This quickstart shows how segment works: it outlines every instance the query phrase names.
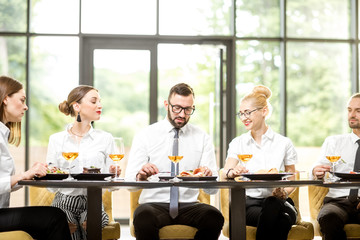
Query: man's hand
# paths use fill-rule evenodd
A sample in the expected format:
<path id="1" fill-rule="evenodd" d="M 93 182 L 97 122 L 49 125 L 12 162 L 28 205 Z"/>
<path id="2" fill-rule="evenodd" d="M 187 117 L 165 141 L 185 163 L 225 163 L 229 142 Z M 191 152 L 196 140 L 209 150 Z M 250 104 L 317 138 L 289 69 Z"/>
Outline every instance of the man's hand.
<path id="1" fill-rule="evenodd" d="M 147 180 L 147 178 L 151 176 L 159 173 L 159 171 L 155 164 L 147 163 L 141 168 L 136 177 L 137 180 L 139 181 L 143 181 Z"/>
<path id="2" fill-rule="evenodd" d="M 116 165 L 110 165 L 109 169 L 109 173 L 116 173 L 117 176 L 120 176 L 121 172 L 121 169 L 119 165 L 117 168 L 117 174 L 116 171 Z"/>
<path id="3" fill-rule="evenodd" d="M 324 178 L 326 172 L 329 172 L 331 168 L 329 165 L 319 165 L 313 168 L 313 172 L 312 172 L 314 177 L 316 178 L 314 179 L 320 179 Z"/>

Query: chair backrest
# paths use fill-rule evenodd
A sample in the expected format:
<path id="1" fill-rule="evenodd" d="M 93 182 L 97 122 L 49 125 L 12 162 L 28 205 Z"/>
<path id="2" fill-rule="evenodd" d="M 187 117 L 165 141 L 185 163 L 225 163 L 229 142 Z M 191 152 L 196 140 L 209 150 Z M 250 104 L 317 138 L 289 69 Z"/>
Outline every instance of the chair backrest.
<path id="1" fill-rule="evenodd" d="M 314 225 L 315 235 L 320 236 L 319 223 L 318 225 L 317 217 L 321 208 L 323 204 L 323 201 L 329 190 L 328 188 L 319 186 L 315 186 L 310 185 L 308 188 L 309 205 L 310 213 L 310 219 L 313 225 Z"/>
<path id="2" fill-rule="evenodd" d="M 133 223 L 133 216 L 134 212 L 139 205 L 139 203 L 138 201 L 142 191 L 142 189 L 139 190 L 130 192 L 130 217 L 129 221 L 130 231 L 132 236 L 135 236 L 135 233 Z M 199 191 L 199 193 L 198 198 L 199 202 L 203 203 L 210 204 L 210 195 L 205 193 L 201 188 Z"/>
<path id="3" fill-rule="evenodd" d="M 55 196 L 55 193 L 51 192 L 46 188 L 42 187 L 39 187 L 29 186 L 29 198 L 30 206 L 50 206 Z M 109 217 L 109 222 L 113 222 L 114 221 L 112 211 L 112 192 L 105 190 L 102 196 L 102 199 L 104 207 L 104 208 Z"/>

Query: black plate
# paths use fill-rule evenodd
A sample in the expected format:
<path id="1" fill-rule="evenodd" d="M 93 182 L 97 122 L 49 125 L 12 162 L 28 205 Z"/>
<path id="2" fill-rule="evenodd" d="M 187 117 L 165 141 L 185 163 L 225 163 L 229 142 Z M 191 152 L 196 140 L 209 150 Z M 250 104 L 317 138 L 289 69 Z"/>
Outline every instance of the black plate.
<path id="1" fill-rule="evenodd" d="M 282 180 L 283 177 L 290 176 L 294 174 L 292 173 L 285 173 L 271 174 L 273 173 L 265 174 L 258 174 L 244 173 L 239 175 L 248 178 L 252 180 Z"/>
<path id="2" fill-rule="evenodd" d="M 57 173 L 59 174 L 47 174 L 43 177 L 34 177 L 35 180 L 60 180 L 64 179 L 68 177 L 68 174 L 61 174 Z"/>
<path id="3" fill-rule="evenodd" d="M 210 176 L 196 177 L 192 177 L 188 176 L 190 177 L 178 177 L 178 178 L 183 180 L 184 181 L 215 181 L 217 178 L 217 176 Z M 160 180 L 164 180 L 166 181 L 171 179 L 175 177 L 169 176 L 159 176 Z"/>
<path id="4" fill-rule="evenodd" d="M 347 180 L 360 180 L 360 173 L 353 173 L 355 174 L 347 173 L 335 172 L 334 175 L 342 179 Z"/>
<path id="5" fill-rule="evenodd" d="M 107 177 L 112 176 L 114 176 L 114 174 L 110 173 L 82 173 L 78 174 L 71 174 L 71 176 L 78 180 L 103 180 Z"/>

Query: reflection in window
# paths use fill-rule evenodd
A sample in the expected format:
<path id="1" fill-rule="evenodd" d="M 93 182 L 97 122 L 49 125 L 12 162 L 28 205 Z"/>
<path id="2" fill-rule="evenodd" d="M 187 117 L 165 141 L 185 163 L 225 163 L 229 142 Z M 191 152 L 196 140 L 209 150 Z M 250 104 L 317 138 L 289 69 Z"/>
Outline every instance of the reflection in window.
<path id="1" fill-rule="evenodd" d="M 27 1 L 21 0 L 0 0 L 0 33 L 1 31 L 8 32 L 24 32 L 26 31 Z"/>
<path id="2" fill-rule="evenodd" d="M 240 0 L 235 2 L 237 3 L 236 10 L 236 35 L 239 37 L 278 37 L 280 34 L 280 0 L 254 0 L 248 1 L 244 0 Z"/>
<path id="3" fill-rule="evenodd" d="M 350 49 L 348 44 L 316 43 L 289 43 L 287 53 L 288 66 L 287 75 L 287 129 L 288 135 L 294 142 L 297 146 L 321 146 L 324 140 L 328 136 L 348 132 L 346 106 L 351 93 L 350 68 Z"/>
<path id="4" fill-rule="evenodd" d="M 313 0 L 304 0 L 300 1 L 296 0 L 287 0 L 287 9 L 286 13 L 287 17 L 287 31 L 288 37 L 299 37 L 322 38 L 328 38 L 345 39 L 349 37 L 350 23 L 350 1 L 338 0 L 325 1 Z"/>
<path id="5" fill-rule="evenodd" d="M 232 1 L 228 0 L 215 0 L 211 1 L 207 0 L 160 0 L 160 11 L 159 15 L 160 19 L 160 34 L 167 35 L 227 35 L 231 34 L 230 28 Z"/>
<path id="6" fill-rule="evenodd" d="M 270 98 L 270 102 L 273 108 L 272 116 L 267 121 L 267 122 L 275 132 L 280 132 L 280 102 L 279 69 L 281 65 L 280 46 L 278 42 L 242 41 L 237 41 L 237 77 L 236 88 L 237 92 L 236 99 L 237 102 L 236 111 L 239 110 L 240 99 L 251 90 L 256 85 L 264 85 L 270 88 L 272 92 L 272 97 Z M 241 121 L 237 120 L 237 131 L 238 135 L 246 131 Z"/>
<path id="7" fill-rule="evenodd" d="M 82 0 L 82 32 L 87 33 L 97 33 L 120 34 L 156 34 L 156 0 L 106 0 L 106 5 L 104 1 L 92 0 Z"/>
<path id="8" fill-rule="evenodd" d="M 78 85 L 78 64 L 78 38 L 74 37 L 36 37 L 31 39 L 30 80 L 30 97 L 31 101 L 29 106 L 30 122 L 29 133 L 30 131 L 30 166 L 36 161 L 45 161 L 49 136 L 56 132 L 63 131 L 66 123 L 72 122 L 71 118 L 66 116 L 58 110 L 59 103 L 67 99 L 67 96 L 71 89 Z"/>
<path id="9" fill-rule="evenodd" d="M 31 12 L 31 31 L 41 33 L 79 33 L 79 0 L 63 0 L 59 1 L 47 0 L 38 0 L 36 1 L 32 1 Z"/>
<path id="10" fill-rule="evenodd" d="M 143 128 L 149 124 L 149 110 L 150 58 L 150 52 L 147 50 L 112 50 L 96 49 L 94 52 L 94 85 L 99 91 L 102 101 L 103 111 L 101 120 L 96 122 L 96 127 L 111 133 L 115 136 L 124 138 L 126 148 L 130 147 L 133 137 L 138 130 Z"/>

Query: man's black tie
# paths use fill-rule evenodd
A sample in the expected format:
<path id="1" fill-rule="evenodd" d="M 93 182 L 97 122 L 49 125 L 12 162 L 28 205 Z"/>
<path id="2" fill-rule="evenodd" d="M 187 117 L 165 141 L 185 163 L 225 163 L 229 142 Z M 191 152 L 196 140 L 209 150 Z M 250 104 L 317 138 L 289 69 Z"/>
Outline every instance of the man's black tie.
<path id="1" fill-rule="evenodd" d="M 358 141 L 357 139 L 358 146 L 359 144 L 356 154 L 355 161 L 353 170 L 356 172 L 358 172 L 360 169 L 360 138 Z M 358 188 L 356 189 L 351 189 L 349 195 L 349 200 L 354 203 L 357 201 L 358 195 Z"/>
<path id="2" fill-rule="evenodd" d="M 169 213 L 170 215 L 173 219 L 177 217 L 178 213 L 178 203 L 179 191 L 178 187 L 172 186 L 170 190 L 170 200 Z M 179 129 L 175 128 L 174 129 L 175 133 L 173 143 L 173 156 L 178 156 L 178 143 L 179 133 Z M 179 173 L 179 167 L 177 166 L 175 170 L 175 163 L 173 162 L 171 162 L 171 176 L 177 176 Z"/>

